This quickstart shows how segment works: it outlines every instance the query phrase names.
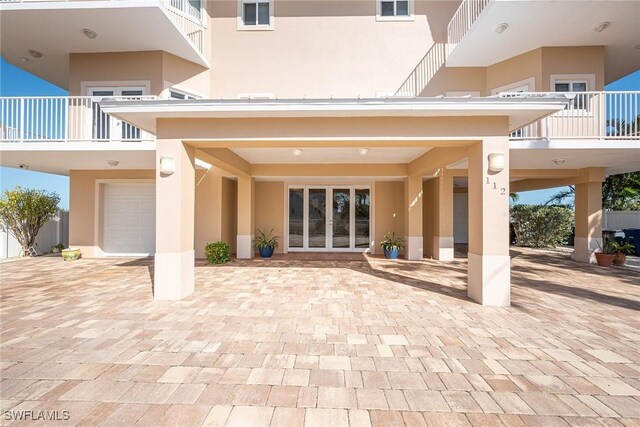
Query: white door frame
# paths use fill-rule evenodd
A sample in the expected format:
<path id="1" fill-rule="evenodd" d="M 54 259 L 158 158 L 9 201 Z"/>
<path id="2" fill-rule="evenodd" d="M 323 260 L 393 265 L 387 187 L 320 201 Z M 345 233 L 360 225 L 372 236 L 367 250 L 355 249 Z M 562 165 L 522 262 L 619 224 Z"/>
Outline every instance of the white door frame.
<path id="1" fill-rule="evenodd" d="M 371 249 L 370 245 L 365 248 L 355 248 L 355 191 L 364 189 L 369 191 L 369 240 L 371 241 L 374 232 L 373 209 L 373 186 L 370 184 L 358 184 L 348 183 L 344 185 L 336 184 L 289 184 L 286 186 L 285 203 L 285 240 L 287 252 L 367 252 Z M 332 248 L 333 236 L 333 189 L 349 189 L 350 217 L 350 241 L 349 248 Z M 309 189 L 324 189 L 326 194 L 325 237 L 325 247 L 309 247 Z M 289 218 L 290 213 L 289 204 L 290 190 L 294 189 L 303 190 L 303 247 L 290 247 Z"/>

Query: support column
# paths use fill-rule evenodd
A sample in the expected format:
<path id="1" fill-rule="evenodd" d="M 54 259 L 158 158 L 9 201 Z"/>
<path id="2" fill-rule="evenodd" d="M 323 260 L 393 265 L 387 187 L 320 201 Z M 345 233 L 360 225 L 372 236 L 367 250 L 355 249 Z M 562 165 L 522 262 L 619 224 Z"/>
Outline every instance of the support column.
<path id="1" fill-rule="evenodd" d="M 573 257 L 576 261 L 590 263 L 596 263 L 594 252 L 603 244 L 602 235 L 602 183 L 604 180 L 604 170 L 600 168 L 581 169 L 580 180 L 575 187 L 575 231 L 574 250 Z"/>
<path id="2" fill-rule="evenodd" d="M 405 179 L 405 205 L 407 209 L 405 216 L 405 258 L 408 260 L 421 260 L 423 256 L 423 184 L 421 175 L 411 175 Z"/>
<path id="3" fill-rule="evenodd" d="M 483 305 L 494 306 L 510 306 L 510 267 L 509 244 L 509 142 L 508 137 L 487 138 L 469 149 L 469 204 L 468 296 Z M 504 156 L 504 167 L 500 172 L 489 171 L 489 155 L 497 152 Z"/>
<path id="4" fill-rule="evenodd" d="M 178 140 L 167 140 L 159 139 L 156 143 L 156 248 L 154 268 L 154 300 L 178 300 L 194 292 L 195 279 L 194 274 L 194 222 L 195 186 L 194 149 L 187 146 Z M 161 157 L 173 158 L 175 169 L 174 173 L 165 174 L 160 171 L 160 161 Z"/>
<path id="5" fill-rule="evenodd" d="M 255 236 L 254 232 L 255 228 L 255 215 L 254 217 L 255 199 L 254 194 L 255 184 L 254 177 L 246 176 L 238 176 L 237 197 L 238 204 L 237 209 L 237 248 L 236 250 L 238 259 L 249 259 L 254 257 L 255 250 L 253 244 Z"/>
<path id="6" fill-rule="evenodd" d="M 435 221 L 435 227 L 433 239 L 433 258 L 442 261 L 454 261 L 454 255 L 453 218 L 453 211 L 454 207 L 453 198 L 453 175 L 445 169 L 442 169 L 439 176 L 436 178 L 437 182 L 436 200 L 437 206 Z"/>

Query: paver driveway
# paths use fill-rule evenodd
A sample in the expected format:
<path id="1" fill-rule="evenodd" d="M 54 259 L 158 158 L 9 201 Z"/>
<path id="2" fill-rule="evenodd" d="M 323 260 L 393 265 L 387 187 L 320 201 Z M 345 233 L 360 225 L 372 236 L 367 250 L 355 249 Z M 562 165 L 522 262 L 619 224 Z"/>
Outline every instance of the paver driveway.
<path id="1" fill-rule="evenodd" d="M 640 425 L 640 275 L 578 264 L 557 255 L 518 250 L 513 252 L 513 306 L 509 308 L 484 308 L 466 299 L 466 263 L 462 261 L 447 265 L 432 261 L 414 263 L 348 257 L 341 262 L 334 259 L 249 261 L 218 267 L 198 266 L 196 293 L 181 302 L 152 302 L 149 260 L 82 260 L 65 264 L 60 258 L 41 258 L 1 264 L 2 411 L 2 424 L 24 411 L 57 411 L 70 417 L 53 425 L 240 425 L 244 426 L 415 425 Z"/>

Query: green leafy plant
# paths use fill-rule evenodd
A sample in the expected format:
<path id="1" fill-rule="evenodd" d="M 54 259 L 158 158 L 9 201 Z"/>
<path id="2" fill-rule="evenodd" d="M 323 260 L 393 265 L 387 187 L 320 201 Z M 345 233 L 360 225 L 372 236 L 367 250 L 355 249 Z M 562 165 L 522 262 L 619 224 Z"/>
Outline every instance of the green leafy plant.
<path id="1" fill-rule="evenodd" d="M 608 245 L 611 251 L 610 253 L 619 254 L 630 255 L 635 252 L 635 246 L 630 243 L 623 243 L 616 241 L 609 241 Z"/>
<path id="2" fill-rule="evenodd" d="M 258 235 L 255 239 L 255 245 L 256 249 L 260 250 L 266 248 L 274 248 L 278 247 L 279 241 L 278 243 L 279 236 L 272 236 L 273 229 L 266 233 L 262 230 L 258 229 Z"/>
<path id="3" fill-rule="evenodd" d="M 34 245 L 36 236 L 44 224 L 55 216 L 60 198 L 58 194 L 54 192 L 47 192 L 40 190 L 26 189 L 17 186 L 14 190 L 6 190 L 0 198 L 0 220 L 7 228 L 10 233 L 14 236 L 21 246 L 22 250 L 22 256 L 26 255 L 30 247 Z"/>
<path id="4" fill-rule="evenodd" d="M 53 253 L 58 253 L 62 251 L 66 247 L 61 243 L 58 244 L 53 246 L 51 246 L 50 251 Z"/>
<path id="5" fill-rule="evenodd" d="M 614 247 L 613 243 L 616 243 L 612 241 L 611 241 L 602 246 L 599 241 L 596 240 L 596 244 L 598 245 L 598 252 L 605 254 L 614 254 L 617 252 L 614 252 Z"/>
<path id="6" fill-rule="evenodd" d="M 566 243 L 571 233 L 573 224 L 573 213 L 571 209 L 564 206 L 515 205 L 511 207 L 511 219 L 515 236 L 516 245 L 524 247 L 533 247 L 540 248 L 555 247 Z"/>
<path id="7" fill-rule="evenodd" d="M 218 242 L 208 243 L 205 247 L 205 255 L 209 263 L 214 264 L 222 264 L 230 261 L 231 248 L 229 244 L 221 241 L 216 241 Z"/>
<path id="8" fill-rule="evenodd" d="M 404 246 L 404 241 L 400 238 L 395 236 L 395 232 L 388 232 L 384 235 L 383 239 L 379 244 L 382 249 L 386 251 L 390 251 L 402 249 Z"/>

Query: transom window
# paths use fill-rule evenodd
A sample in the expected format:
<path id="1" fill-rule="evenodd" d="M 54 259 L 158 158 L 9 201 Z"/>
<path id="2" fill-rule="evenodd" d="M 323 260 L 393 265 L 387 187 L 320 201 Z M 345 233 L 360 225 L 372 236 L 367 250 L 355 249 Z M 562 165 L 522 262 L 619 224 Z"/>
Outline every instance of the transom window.
<path id="1" fill-rule="evenodd" d="M 409 4 L 409 0 L 380 0 L 380 16 L 385 17 L 406 17 L 410 16 Z"/>
<path id="2" fill-rule="evenodd" d="M 268 26 L 272 23 L 270 21 L 271 11 L 271 5 L 270 1 L 246 0 L 242 0 L 242 23 L 246 26 Z"/>

